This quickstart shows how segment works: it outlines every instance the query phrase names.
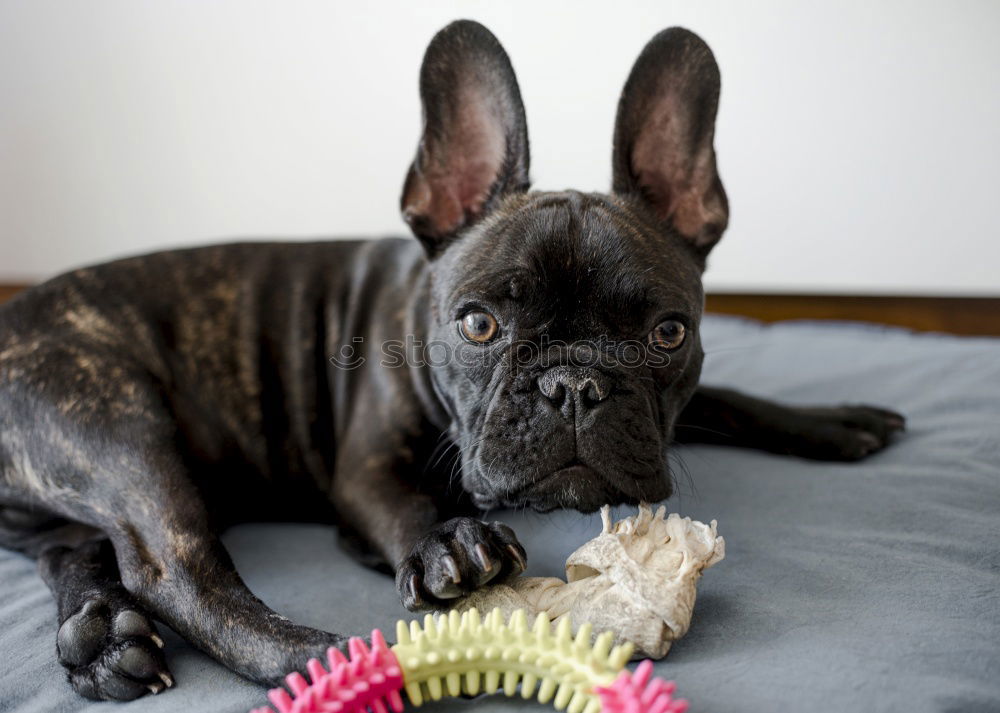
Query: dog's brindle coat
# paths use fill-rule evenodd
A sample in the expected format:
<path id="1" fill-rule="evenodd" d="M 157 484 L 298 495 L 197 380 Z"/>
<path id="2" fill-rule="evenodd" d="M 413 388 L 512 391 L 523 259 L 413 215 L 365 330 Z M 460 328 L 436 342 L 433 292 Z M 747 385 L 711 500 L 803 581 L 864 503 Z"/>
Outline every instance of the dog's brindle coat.
<path id="1" fill-rule="evenodd" d="M 344 637 L 295 625 L 267 608 L 243 585 L 217 535 L 229 523 L 270 517 L 335 519 L 364 561 L 393 570 L 405 606 L 419 609 L 524 569 L 525 553 L 508 527 L 475 519 L 476 509 L 506 505 L 593 510 L 603 503 L 664 499 L 671 493 L 665 453 L 673 440 L 705 440 L 820 458 L 854 460 L 882 447 L 903 422 L 897 414 L 869 407 L 791 408 L 697 385 L 703 355 L 699 339 L 704 259 L 727 225 L 728 210 L 712 147 L 720 77 L 709 48 L 692 33 L 675 28 L 656 35 L 638 59 L 622 94 L 615 135 L 612 194 L 528 193 L 528 141 L 518 87 L 507 57 L 493 36 L 476 22 L 456 22 L 438 34 L 427 51 L 420 80 L 426 128 L 403 192 L 403 213 L 420 240 L 230 245 L 159 253 L 75 271 L 25 292 L 0 311 L 0 541 L 35 556 L 59 607 L 58 655 L 77 691 L 92 698 L 128 699 L 172 685 L 152 620 L 159 619 L 231 669 L 268 684 Z M 635 340 L 662 349 L 669 334 L 669 361 L 639 366 L 566 362 L 566 344 Z M 407 338 L 451 350 L 447 363 L 382 366 L 381 344 Z M 459 334 L 469 314 L 472 325 L 492 338 Z M 350 368 L 329 359 L 355 349 Z"/>

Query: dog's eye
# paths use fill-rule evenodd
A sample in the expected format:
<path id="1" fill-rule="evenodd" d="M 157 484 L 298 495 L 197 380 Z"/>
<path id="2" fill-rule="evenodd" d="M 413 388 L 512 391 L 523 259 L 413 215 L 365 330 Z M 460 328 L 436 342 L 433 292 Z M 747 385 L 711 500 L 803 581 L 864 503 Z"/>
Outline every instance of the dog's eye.
<path id="1" fill-rule="evenodd" d="M 466 314 L 459 322 L 461 334 L 469 341 L 480 344 L 484 344 L 494 339 L 498 335 L 499 325 L 494 316 L 484 311 L 473 311 Z"/>
<path id="2" fill-rule="evenodd" d="M 680 322 L 676 320 L 666 320 L 655 327 L 652 331 L 649 336 L 650 345 L 661 350 L 674 350 L 681 346 L 685 338 L 686 332 L 684 325 Z"/>

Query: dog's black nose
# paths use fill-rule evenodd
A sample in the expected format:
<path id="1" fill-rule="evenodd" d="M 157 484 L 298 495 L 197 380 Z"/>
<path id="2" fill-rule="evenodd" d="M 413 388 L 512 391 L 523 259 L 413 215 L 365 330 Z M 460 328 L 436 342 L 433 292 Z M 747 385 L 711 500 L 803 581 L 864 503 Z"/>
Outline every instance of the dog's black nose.
<path id="1" fill-rule="evenodd" d="M 581 411 L 592 408 L 607 398 L 611 392 L 611 386 L 607 377 L 595 369 L 560 365 L 547 370 L 538 378 L 538 385 L 541 392 L 552 404 L 564 412 L 568 417 L 574 409 Z"/>

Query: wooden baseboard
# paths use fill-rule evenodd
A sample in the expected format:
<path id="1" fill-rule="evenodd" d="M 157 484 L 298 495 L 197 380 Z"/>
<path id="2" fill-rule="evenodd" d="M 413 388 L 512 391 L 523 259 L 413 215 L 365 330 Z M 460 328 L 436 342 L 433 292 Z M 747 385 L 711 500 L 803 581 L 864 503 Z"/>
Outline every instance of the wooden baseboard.
<path id="1" fill-rule="evenodd" d="M 894 325 L 922 331 L 933 331 L 964 335 L 1000 336 L 1000 298 L 881 296 L 857 296 L 782 294 L 710 294 L 707 298 L 706 311 L 744 316 L 767 322 L 794 319 L 862 321 Z"/>
<path id="2" fill-rule="evenodd" d="M 922 331 L 936 331 L 955 334 L 1000 336 L 1000 298 L 864 296 L 808 295 L 800 294 L 710 294 L 707 298 L 707 311 L 744 316 L 768 322 L 792 319 L 835 320 L 861 321 L 895 325 Z M 28 285 L 0 284 L 0 304 Z"/>
<path id="3" fill-rule="evenodd" d="M 17 293 L 28 287 L 28 285 L 22 284 L 0 284 L 0 303 L 6 302 Z"/>

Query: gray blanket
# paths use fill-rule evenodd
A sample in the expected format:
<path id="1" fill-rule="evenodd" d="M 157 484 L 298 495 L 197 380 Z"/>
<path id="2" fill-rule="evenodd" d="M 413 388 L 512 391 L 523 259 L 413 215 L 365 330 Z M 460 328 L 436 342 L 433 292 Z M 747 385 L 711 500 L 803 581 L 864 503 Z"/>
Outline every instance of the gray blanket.
<path id="1" fill-rule="evenodd" d="M 965 339 L 846 324 L 786 323 L 770 327 L 728 318 L 709 318 L 704 327 L 707 356 L 705 380 L 796 403 L 867 402 L 892 406 L 909 417 L 908 430 L 891 449 L 856 465 L 819 463 L 723 447 L 685 447 L 674 458 L 681 489 L 668 508 L 704 521 L 715 518 L 727 542 L 727 559 L 704 574 L 691 630 L 656 667 L 659 674 L 675 680 L 694 712 L 795 711 L 1000 712 L 1000 340 Z M 27 713 L 82 711 L 212 711 L 240 713 L 264 701 L 264 690 L 235 676 L 169 633 L 166 653 L 178 685 L 170 691 L 129 704 L 94 704 L 74 696 L 54 658 L 55 608 L 31 561 L 0 551 L 0 710 Z M 357 566 L 338 550 L 329 526 L 255 525 L 233 529 L 225 539 L 250 587 L 277 610 L 301 623 L 360 634 L 378 626 L 389 632 L 396 618 L 405 617 L 388 578 Z M 565 556 L 600 530 L 597 518 L 568 513 L 545 515 L 501 514 L 518 532 L 529 553 L 529 575 L 561 574 Z M 433 710 L 495 711 L 544 707 L 498 697 L 433 704 Z"/>

